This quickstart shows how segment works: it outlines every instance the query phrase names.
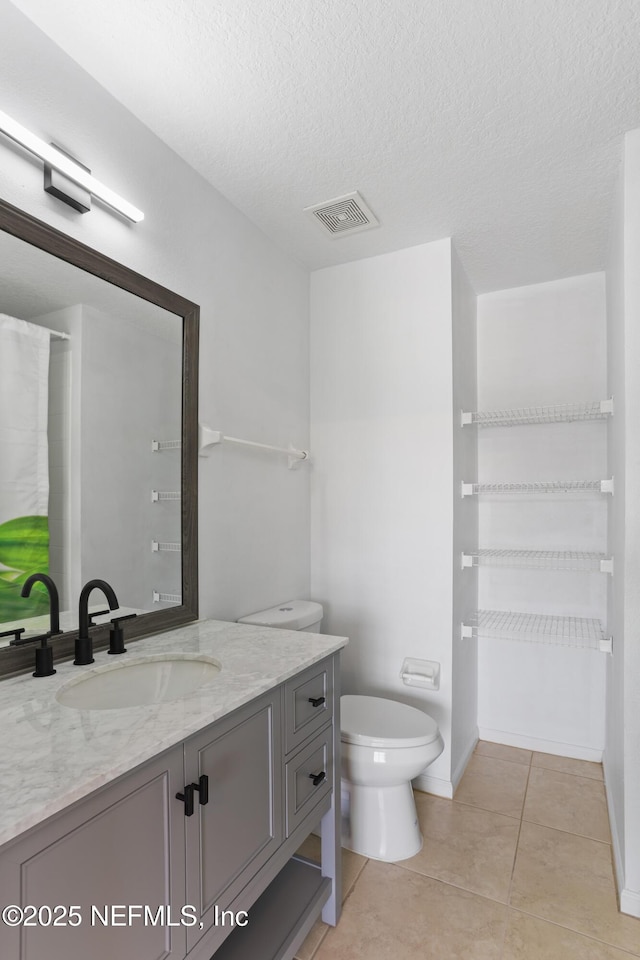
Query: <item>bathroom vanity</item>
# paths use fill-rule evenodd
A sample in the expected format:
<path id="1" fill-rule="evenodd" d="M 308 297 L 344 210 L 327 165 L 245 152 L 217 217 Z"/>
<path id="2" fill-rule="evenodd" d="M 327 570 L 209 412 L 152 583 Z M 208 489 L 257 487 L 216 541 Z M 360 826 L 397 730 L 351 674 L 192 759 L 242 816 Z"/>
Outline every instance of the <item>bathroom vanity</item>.
<path id="1" fill-rule="evenodd" d="M 57 675 L 47 678 L 17 677 L 0 683 L 0 721 L 3 733 L 0 749 L 0 906 L 15 905 L 24 912 L 21 925 L 0 924 L 0 956 L 25 960 L 162 960 L 223 960 L 291 958 L 318 917 L 335 924 L 340 911 L 339 752 L 339 652 L 346 639 L 206 620 L 129 645 L 129 652 L 117 660 L 122 668 L 141 658 L 202 657 L 220 664 L 220 671 L 190 694 L 170 701 L 113 709 L 76 709 L 57 701 L 82 672 L 99 674 L 112 666 L 103 653 L 89 669 L 59 663 Z M 305 837 L 320 825 L 323 861 L 319 866 L 294 855 Z"/>

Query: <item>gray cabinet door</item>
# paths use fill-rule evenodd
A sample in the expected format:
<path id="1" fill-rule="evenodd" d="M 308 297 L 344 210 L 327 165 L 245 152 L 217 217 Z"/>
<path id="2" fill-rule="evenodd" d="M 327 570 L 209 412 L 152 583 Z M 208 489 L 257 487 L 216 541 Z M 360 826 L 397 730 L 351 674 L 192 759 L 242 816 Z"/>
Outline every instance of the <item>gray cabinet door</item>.
<path id="1" fill-rule="evenodd" d="M 189 949 L 215 923 L 220 911 L 226 908 L 278 848 L 283 838 L 282 791 L 282 759 L 280 739 L 280 689 L 248 705 L 214 726 L 190 739 L 185 745 L 186 782 L 198 783 L 201 775 L 207 775 L 209 798 L 206 805 L 201 805 L 196 794 L 195 816 L 185 819 L 187 842 L 187 903 L 199 906 L 202 929 L 192 928 L 187 933 Z M 206 942 L 216 944 L 230 932 L 228 927 Z"/>
<path id="2" fill-rule="evenodd" d="M 75 806 L 5 849 L 0 856 L 1 887 L 4 902 L 41 909 L 32 919 L 36 925 L 17 928 L 0 927 L 0 957 L 17 960 L 73 960 L 78 957 L 99 960 L 182 960 L 186 953 L 185 927 L 167 925 L 167 904 L 178 905 L 172 918 L 180 920 L 180 905 L 185 904 L 184 877 L 184 847 L 182 817 L 171 820 L 175 793 L 183 784 L 183 752 L 180 746 Z M 78 908 L 70 914 L 55 906 Z M 151 914 L 144 915 L 144 906 L 151 908 Z"/>

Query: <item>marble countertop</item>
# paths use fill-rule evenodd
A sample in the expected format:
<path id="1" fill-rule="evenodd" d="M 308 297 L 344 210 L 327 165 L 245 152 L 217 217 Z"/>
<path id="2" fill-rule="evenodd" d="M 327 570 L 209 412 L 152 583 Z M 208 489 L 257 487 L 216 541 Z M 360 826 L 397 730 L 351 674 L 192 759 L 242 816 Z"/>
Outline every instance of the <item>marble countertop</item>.
<path id="1" fill-rule="evenodd" d="M 117 659 L 102 651 L 96 653 L 95 663 L 88 667 L 75 667 L 71 661 L 56 664 L 57 674 L 47 678 L 34 678 L 29 674 L 0 681 L 0 846 L 34 826 L 277 685 L 306 667 L 344 647 L 346 638 L 208 620 L 128 643 L 128 652 Z M 83 672 L 90 673 L 106 666 L 151 655 L 168 655 L 177 653 L 200 654 L 214 658 L 223 668 L 213 679 L 185 698 L 164 703 L 108 710 L 80 710 L 59 704 L 54 697 L 62 686 Z"/>

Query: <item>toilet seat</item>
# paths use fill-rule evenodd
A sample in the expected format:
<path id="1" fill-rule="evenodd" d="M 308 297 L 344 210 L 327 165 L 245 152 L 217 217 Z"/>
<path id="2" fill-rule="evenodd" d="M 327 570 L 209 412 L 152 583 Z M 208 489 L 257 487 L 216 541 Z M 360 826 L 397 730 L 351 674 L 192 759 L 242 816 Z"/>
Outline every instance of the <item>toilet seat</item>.
<path id="1" fill-rule="evenodd" d="M 353 695 L 342 695 L 341 700 L 341 738 L 342 742 L 384 749 L 395 749 L 415 747 L 431 743 L 439 737 L 439 729 L 437 724 L 427 713 L 403 703 L 376 697 Z"/>

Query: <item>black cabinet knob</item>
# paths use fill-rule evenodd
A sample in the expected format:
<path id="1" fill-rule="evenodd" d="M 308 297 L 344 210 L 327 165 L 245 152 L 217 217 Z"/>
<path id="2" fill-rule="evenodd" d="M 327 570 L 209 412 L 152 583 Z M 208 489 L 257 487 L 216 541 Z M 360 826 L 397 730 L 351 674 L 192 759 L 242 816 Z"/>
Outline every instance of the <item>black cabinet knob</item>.
<path id="1" fill-rule="evenodd" d="M 199 805 L 206 805 L 209 799 L 208 776 L 203 774 L 201 775 L 197 784 L 192 784 L 193 789 L 199 792 Z"/>
<path id="2" fill-rule="evenodd" d="M 184 802 L 185 811 L 185 816 L 189 817 L 193 815 L 194 811 L 194 784 L 187 784 L 184 789 L 184 793 L 177 793 L 175 798 Z"/>
<path id="3" fill-rule="evenodd" d="M 321 773 L 315 774 L 310 773 L 308 778 L 312 779 L 314 786 L 318 786 L 325 780 L 326 776 L 326 772 L 322 771 Z"/>
<path id="4" fill-rule="evenodd" d="M 315 709 L 320 706 L 326 702 L 326 698 L 323 696 L 317 698 L 311 697 L 308 698 L 308 702 L 310 702 Z"/>

